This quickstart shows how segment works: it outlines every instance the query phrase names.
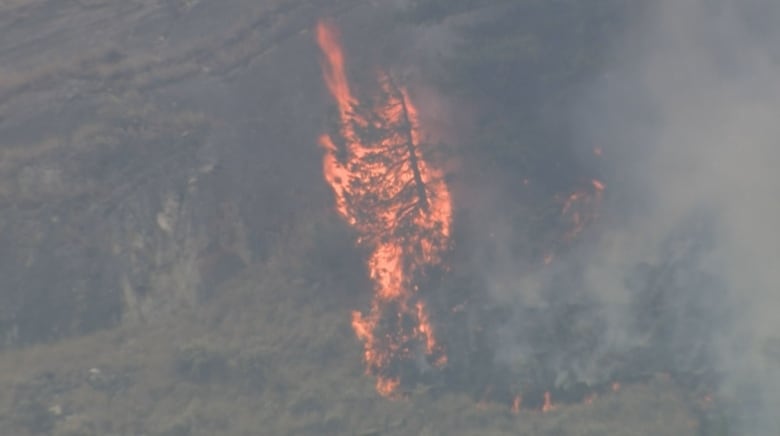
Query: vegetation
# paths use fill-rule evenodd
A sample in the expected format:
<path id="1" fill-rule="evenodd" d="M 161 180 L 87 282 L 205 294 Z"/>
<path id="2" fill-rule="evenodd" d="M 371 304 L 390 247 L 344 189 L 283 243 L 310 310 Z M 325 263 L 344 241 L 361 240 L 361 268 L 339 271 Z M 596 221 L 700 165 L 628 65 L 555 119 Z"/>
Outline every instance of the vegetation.
<path id="1" fill-rule="evenodd" d="M 0 424 L 4 434 L 70 436 L 310 435 L 668 435 L 727 435 L 729 422 L 715 411 L 698 421 L 691 394 L 661 373 L 585 404 L 568 404 L 544 414 L 528 407 L 513 415 L 510 398 L 498 400 L 485 393 L 491 385 L 524 385 L 493 365 L 489 324 L 509 315 L 500 307 L 485 307 L 476 312 L 441 313 L 474 296 L 480 281 L 469 274 L 468 254 L 456 241 L 452 271 L 442 277 L 440 289 L 429 292 L 437 325 L 448 334 L 449 372 L 442 377 L 424 376 L 395 402 L 377 396 L 372 379 L 364 374 L 361 345 L 349 325 L 351 311 L 369 307 L 371 285 L 362 265 L 365 254 L 353 244 L 356 235 L 332 212 L 332 195 L 322 177 L 317 135 L 329 128 L 327 102 L 309 29 L 317 17 L 335 15 L 346 23 L 371 14 L 362 2 L 277 0 L 70 2 L 51 14 L 52 1 L 18 0 L 0 6 L 9 25 L 0 56 L 7 68 L 0 80 L 0 273 Z M 527 204 L 502 206 L 515 225 L 529 229 L 528 239 L 540 247 L 549 242 L 552 194 L 588 173 L 573 160 L 563 116 L 579 85 L 599 71 L 626 6 L 618 0 L 562 1 L 415 0 L 395 19 L 407 26 L 454 25 L 462 41 L 424 80 L 459 103 L 475 108 L 476 123 L 453 153 L 465 162 L 461 183 L 490 174 L 503 189 L 516 189 L 525 177 L 540 181 L 542 193 Z M 112 23 L 105 37 L 95 37 L 99 23 Z M 549 180 L 551 167 L 572 180 Z M 93 51 L 73 50 L 95 39 Z M 472 13 L 487 19 L 458 21 Z M 16 36 L 13 24 L 29 29 Z M 356 35 L 368 41 L 377 35 Z"/>

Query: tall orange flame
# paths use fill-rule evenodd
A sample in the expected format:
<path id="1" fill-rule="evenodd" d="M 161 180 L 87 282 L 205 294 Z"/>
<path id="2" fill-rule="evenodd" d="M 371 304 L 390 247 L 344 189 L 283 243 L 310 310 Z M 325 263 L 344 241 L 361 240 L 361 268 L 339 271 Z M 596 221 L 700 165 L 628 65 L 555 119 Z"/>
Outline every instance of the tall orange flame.
<path id="1" fill-rule="evenodd" d="M 404 88 L 395 84 L 390 76 L 380 72 L 378 80 L 380 96 L 371 108 L 365 108 L 352 93 L 345 71 L 344 57 L 336 29 L 327 21 L 319 21 L 316 30 L 316 40 L 324 56 L 322 64 L 324 80 L 338 107 L 339 119 L 339 146 L 331 135 L 322 135 L 319 141 L 325 152 L 323 163 L 324 177 L 334 191 L 337 211 L 358 233 L 358 243 L 369 248 L 371 253 L 367 261 L 370 277 L 374 283 L 374 296 L 368 313 L 352 312 L 352 325 L 357 337 L 363 342 L 367 373 L 377 376 L 376 388 L 381 395 L 393 395 L 401 380 L 390 365 L 398 359 L 408 358 L 421 351 L 432 364 L 440 366 L 446 363 L 446 356 L 436 340 L 425 301 L 417 295 L 418 281 L 429 267 L 441 264 L 444 252 L 449 248 L 452 217 L 451 197 L 441 171 L 429 164 L 420 152 L 421 132 L 417 111 Z"/>

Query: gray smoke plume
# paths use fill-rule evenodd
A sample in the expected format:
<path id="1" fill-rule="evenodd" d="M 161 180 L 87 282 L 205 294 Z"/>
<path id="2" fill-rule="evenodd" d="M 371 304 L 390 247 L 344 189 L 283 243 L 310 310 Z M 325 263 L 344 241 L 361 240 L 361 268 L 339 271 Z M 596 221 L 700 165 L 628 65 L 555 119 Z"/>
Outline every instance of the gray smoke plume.
<path id="1" fill-rule="evenodd" d="M 595 331 L 593 343 L 574 345 L 551 341 L 546 360 L 557 372 L 557 384 L 569 378 L 594 384 L 618 376 L 625 356 L 634 356 L 633 367 L 684 373 L 711 372 L 718 382 L 720 397 L 734 406 L 744 435 L 771 435 L 780 430 L 780 360 L 777 355 L 780 332 L 780 114 L 780 3 L 774 0 L 660 0 L 647 6 L 614 48 L 613 63 L 582 97 L 573 117 L 584 149 L 600 146 L 607 194 L 598 228 L 588 230 L 597 235 L 557 261 L 556 267 L 494 280 L 493 296 L 504 301 L 516 300 L 522 308 L 503 329 L 501 360 L 515 363 L 537 348 L 530 333 L 533 312 L 529 307 L 568 307 L 569 312 L 554 311 L 575 329 Z"/>

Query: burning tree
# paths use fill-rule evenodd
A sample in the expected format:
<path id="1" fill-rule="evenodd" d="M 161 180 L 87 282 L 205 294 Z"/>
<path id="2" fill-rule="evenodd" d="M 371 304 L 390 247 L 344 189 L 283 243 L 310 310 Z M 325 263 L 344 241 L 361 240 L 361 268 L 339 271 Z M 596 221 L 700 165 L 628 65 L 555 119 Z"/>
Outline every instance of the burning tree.
<path id="1" fill-rule="evenodd" d="M 422 137 L 417 111 L 405 89 L 394 82 L 390 75 L 380 71 L 378 78 L 379 95 L 368 105 L 362 105 L 353 95 L 345 73 L 343 53 L 333 26 L 323 21 L 317 25 L 317 41 L 324 55 L 323 74 L 327 87 L 337 104 L 339 113 L 339 127 L 335 135 L 322 135 L 319 141 L 325 152 L 323 164 L 324 177 L 334 191 L 337 211 L 358 233 L 358 243 L 370 250 L 367 266 L 374 285 L 374 295 L 369 313 L 353 312 L 352 325 L 357 336 L 363 343 L 367 372 L 377 377 L 377 390 L 384 395 L 392 395 L 401 382 L 399 362 L 417 357 L 426 365 L 443 366 L 447 358 L 434 333 L 425 300 L 419 295 L 420 281 L 428 269 L 442 263 L 442 256 L 450 246 L 452 211 L 450 194 L 441 172 L 426 161 L 420 149 Z"/>

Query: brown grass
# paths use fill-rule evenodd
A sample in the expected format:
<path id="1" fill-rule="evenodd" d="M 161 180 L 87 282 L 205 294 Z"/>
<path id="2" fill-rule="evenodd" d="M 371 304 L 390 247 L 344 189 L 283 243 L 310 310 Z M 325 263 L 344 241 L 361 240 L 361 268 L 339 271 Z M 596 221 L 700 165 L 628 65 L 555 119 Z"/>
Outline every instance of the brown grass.
<path id="1" fill-rule="evenodd" d="M 406 400 L 393 401 L 377 397 L 371 379 L 361 373 L 360 348 L 348 326 L 351 301 L 331 301 L 333 293 L 328 284 L 306 281 L 295 274 L 297 259 L 307 250 L 310 238 L 306 234 L 292 235 L 285 247 L 266 263 L 253 266 L 221 288 L 215 301 L 149 324 L 126 324 L 112 330 L 0 354 L 0 424 L 20 436 L 32 433 L 12 419 L 25 398 L 41 403 L 47 409 L 58 405 L 64 412 L 54 419 L 54 434 L 141 434 L 234 435 L 265 434 L 502 435 L 658 435 L 681 436 L 697 434 L 683 392 L 662 377 L 643 385 L 627 386 L 588 405 L 561 406 L 549 413 L 526 411 L 514 416 L 506 405 L 490 404 L 481 407 L 465 395 L 455 393 L 436 395 L 422 389 Z M 202 380 L 176 370 L 176 363 L 188 349 L 203 349 L 226 364 L 215 373 L 203 375 Z M 90 368 L 98 368 L 107 379 L 125 380 L 116 391 L 106 390 L 90 381 Z M 25 389 L 48 372 L 48 386 L 66 385 L 62 391 L 42 388 L 30 398 Z"/>

